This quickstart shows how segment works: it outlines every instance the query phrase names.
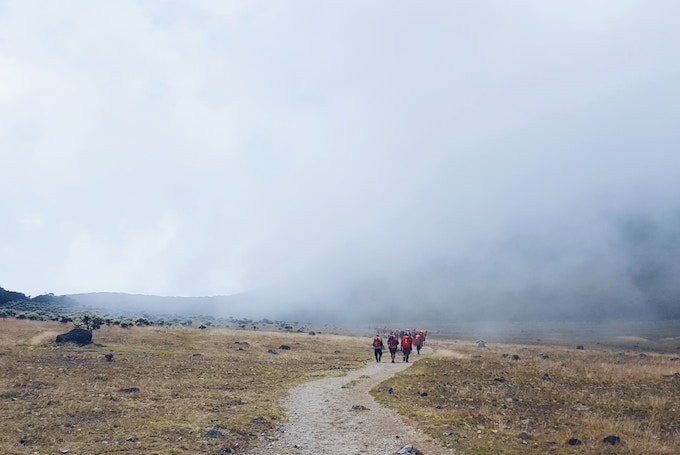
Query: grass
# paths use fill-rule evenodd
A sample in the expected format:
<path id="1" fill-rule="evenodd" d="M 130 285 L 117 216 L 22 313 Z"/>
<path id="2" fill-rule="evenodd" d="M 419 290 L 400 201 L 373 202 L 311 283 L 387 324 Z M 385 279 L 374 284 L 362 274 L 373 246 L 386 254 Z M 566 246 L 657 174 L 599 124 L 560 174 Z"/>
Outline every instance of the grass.
<path id="1" fill-rule="evenodd" d="M 365 338 L 326 334 L 289 333 L 211 328 L 207 330 L 182 327 L 105 327 L 94 332 L 94 344 L 83 347 L 53 344 L 56 335 L 71 328 L 59 323 L 9 319 L 0 321 L 0 454 L 108 453 L 145 454 L 201 453 L 218 454 L 241 452 L 286 420 L 280 401 L 292 386 L 318 377 L 343 374 L 350 369 L 360 367 L 373 358 Z M 576 453 L 611 454 L 680 454 L 680 380 L 679 339 L 672 330 L 665 338 L 620 338 L 617 342 L 597 344 L 588 339 L 584 350 L 554 342 L 523 340 L 521 345 L 491 340 L 484 349 L 469 341 L 428 338 L 428 345 L 436 350 L 372 391 L 377 400 L 396 409 L 455 453 L 473 454 Z M 607 435 L 618 435 L 622 443 L 612 446 L 602 441 Z M 566 444 L 573 437 L 583 442 L 578 447 Z M 219 431 L 222 437 L 209 437 L 210 428 Z M 524 431 L 529 439 L 519 438 Z"/>
<path id="2" fill-rule="evenodd" d="M 53 344 L 56 334 L 68 331 L 70 327 L 57 323 L 0 319 L 0 440 L 0 454 L 96 453 L 157 454 L 190 453 L 230 453 L 251 446 L 261 434 L 271 431 L 286 419 L 279 400 L 296 384 L 324 375 L 342 375 L 349 369 L 361 366 L 367 358 L 366 340 L 335 335 L 214 329 L 204 330 L 176 327 L 136 327 L 129 329 L 106 327 L 94 332 L 94 344 L 83 347 Z M 208 429 L 218 430 L 223 437 L 208 437 Z M 105 354 L 113 354 L 112 361 L 106 361 Z M 292 349 L 279 349 L 284 343 Z"/>
<path id="3" fill-rule="evenodd" d="M 436 352 L 374 389 L 372 393 L 378 401 L 397 409 L 445 446 L 455 449 L 455 453 L 477 454 L 570 453 L 621 454 L 680 454 L 680 377 L 677 353 L 626 351 L 602 347 L 581 350 L 557 345 L 521 345 L 489 343 L 486 348 L 478 348 L 474 342 L 452 341 L 427 342 Z M 602 442 L 609 434 L 618 436 L 621 442 L 615 446 Z M 574 437 L 582 444 L 571 446 L 566 442 Z M 393 394 L 383 392 L 388 387 L 392 387 Z M 516 353 L 520 360 L 511 359 Z"/>

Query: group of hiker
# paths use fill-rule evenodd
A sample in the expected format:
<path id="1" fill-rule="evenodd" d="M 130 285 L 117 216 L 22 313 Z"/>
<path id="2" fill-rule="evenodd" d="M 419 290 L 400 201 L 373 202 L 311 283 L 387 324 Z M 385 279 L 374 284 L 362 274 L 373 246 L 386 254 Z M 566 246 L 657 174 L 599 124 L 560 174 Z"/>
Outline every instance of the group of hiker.
<path id="1" fill-rule="evenodd" d="M 404 330 L 396 332 L 390 331 L 386 341 L 390 354 L 392 363 L 395 363 L 396 352 L 400 349 L 403 356 L 403 362 L 409 362 L 409 357 L 414 346 L 419 356 L 424 345 L 428 330 L 420 329 L 418 330 Z M 385 344 L 379 332 L 373 338 L 372 346 L 373 346 L 376 362 L 381 362 L 382 355 Z"/>

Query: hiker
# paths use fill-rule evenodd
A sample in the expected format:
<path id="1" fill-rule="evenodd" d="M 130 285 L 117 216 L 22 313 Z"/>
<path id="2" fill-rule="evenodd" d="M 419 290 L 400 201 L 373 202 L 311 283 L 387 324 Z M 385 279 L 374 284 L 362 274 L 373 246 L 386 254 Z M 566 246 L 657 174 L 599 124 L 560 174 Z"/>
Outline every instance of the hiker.
<path id="1" fill-rule="evenodd" d="M 417 355 L 420 355 L 421 348 L 422 346 L 422 342 L 423 342 L 421 333 L 417 333 L 414 338 L 413 343 L 413 345 L 415 345 L 417 351 Z"/>
<path id="2" fill-rule="evenodd" d="M 399 341 L 397 337 L 394 333 L 395 332 L 390 332 L 387 340 L 387 344 L 390 352 L 391 360 L 392 363 L 395 363 L 395 358 L 397 350 L 399 345 Z"/>
<path id="3" fill-rule="evenodd" d="M 373 340 L 374 355 L 375 355 L 376 362 L 381 362 L 382 352 L 384 345 L 383 341 L 379 334 L 376 334 Z"/>
<path id="4" fill-rule="evenodd" d="M 406 332 L 401 339 L 401 345 L 403 356 L 403 361 L 407 363 L 408 363 L 412 345 L 412 341 L 413 341 L 409 331 L 407 330 Z"/>

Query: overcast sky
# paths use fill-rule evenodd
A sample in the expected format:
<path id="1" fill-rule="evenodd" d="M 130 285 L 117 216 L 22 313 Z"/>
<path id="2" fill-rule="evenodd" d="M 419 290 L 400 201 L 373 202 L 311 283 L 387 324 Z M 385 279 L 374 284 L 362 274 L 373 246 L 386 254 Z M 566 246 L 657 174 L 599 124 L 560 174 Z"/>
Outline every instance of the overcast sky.
<path id="1" fill-rule="evenodd" d="M 592 298 L 644 302 L 644 288 L 678 272 L 680 221 L 680 1 L 235 1 L 73 0 L 57 2 L 0 0 L 0 286 L 33 295 L 104 291 L 185 296 L 220 295 L 259 290 L 307 301 L 389 302 L 391 298 L 433 302 L 440 306 L 518 301 Z M 635 261 L 643 257 L 641 285 Z M 647 278 L 647 264 L 657 272 Z"/>

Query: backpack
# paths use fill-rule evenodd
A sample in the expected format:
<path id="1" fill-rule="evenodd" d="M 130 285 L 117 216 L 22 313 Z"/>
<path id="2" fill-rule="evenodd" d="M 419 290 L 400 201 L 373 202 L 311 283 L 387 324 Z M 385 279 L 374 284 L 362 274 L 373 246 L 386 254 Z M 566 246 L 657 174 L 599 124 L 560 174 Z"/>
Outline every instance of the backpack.
<path id="1" fill-rule="evenodd" d="M 379 336 L 375 336 L 373 340 L 373 347 L 378 348 L 382 346 L 382 341 Z"/>
<path id="2" fill-rule="evenodd" d="M 407 335 L 406 335 L 402 338 L 401 345 L 402 343 L 402 348 L 406 349 L 410 349 L 411 347 L 411 337 Z"/>
<path id="3" fill-rule="evenodd" d="M 394 348 L 396 348 L 397 347 L 399 343 L 395 335 L 390 335 L 388 339 L 388 346 Z"/>

